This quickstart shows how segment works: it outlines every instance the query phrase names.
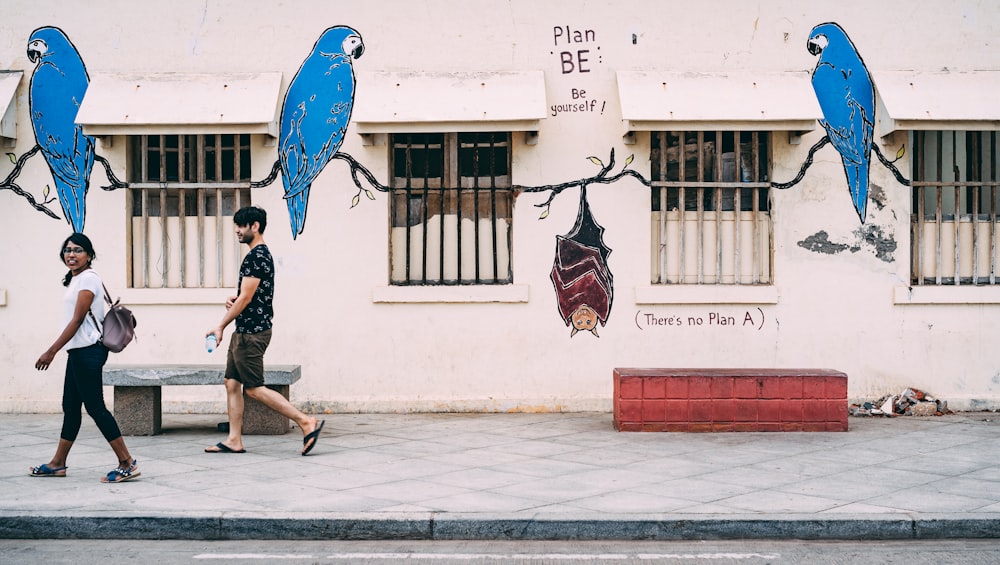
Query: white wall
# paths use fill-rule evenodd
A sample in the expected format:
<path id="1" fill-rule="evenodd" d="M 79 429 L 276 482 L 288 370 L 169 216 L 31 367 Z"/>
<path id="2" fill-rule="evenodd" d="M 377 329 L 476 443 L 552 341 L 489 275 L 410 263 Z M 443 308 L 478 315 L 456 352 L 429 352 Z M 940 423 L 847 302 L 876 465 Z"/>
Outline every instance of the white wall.
<path id="1" fill-rule="evenodd" d="M 292 400 L 312 411 L 532 410 L 610 410 L 612 368 L 621 366 L 834 368 L 848 373 L 851 398 L 874 397 L 910 386 L 925 390 L 961 409 L 1000 405 L 1000 350 L 991 343 L 1000 328 L 1000 304 L 899 304 L 893 293 L 909 284 L 909 192 L 881 166 L 872 167 L 871 190 L 884 206 L 870 205 L 865 227 L 851 206 L 839 155 L 827 145 L 799 186 L 773 194 L 775 303 L 636 303 L 636 288 L 649 287 L 649 191 L 633 180 L 590 187 L 588 194 L 594 216 L 604 226 L 615 287 L 614 307 L 599 339 L 584 332 L 572 338 L 558 313 L 550 276 L 556 237 L 572 229 L 579 197 L 575 188 L 557 197 L 546 220 L 538 220 L 545 194 L 521 194 L 514 208 L 514 279 L 529 298 L 523 302 L 374 303 L 372 297 L 388 284 L 386 194 L 349 209 L 355 190 L 344 161 L 333 161 L 313 186 L 305 232 L 293 242 L 279 183 L 253 191 L 253 201 L 270 212 L 266 239 L 278 262 L 275 331 L 267 362 L 302 364 L 304 378 L 292 388 Z M 319 2 L 179 1 L 159 3 L 7 0 L 0 26 L 0 68 L 25 71 L 17 96 L 18 122 L 17 157 L 35 144 L 28 116 L 28 83 L 33 67 L 25 56 L 26 39 L 37 26 L 61 27 L 79 49 L 90 71 L 283 72 L 282 92 L 320 33 L 331 25 L 348 24 L 362 33 L 367 51 L 355 64 L 357 71 L 544 71 L 549 105 L 571 103 L 574 88 L 599 101 L 604 113 L 565 113 L 542 120 L 537 145 L 529 146 L 515 133 L 513 182 L 527 187 L 590 177 L 599 169 L 586 159 L 615 151 L 618 167 L 634 152 L 632 168 L 649 175 L 649 137 L 639 134 L 636 145 L 623 144 L 615 70 L 810 70 L 816 61 L 805 49 L 806 35 L 815 24 L 834 20 L 846 29 L 871 70 L 993 69 L 1000 60 L 1000 7 L 991 2 L 861 1 L 580 2 L 576 0 Z M 64 355 L 45 374 L 33 370 L 34 361 L 59 333 L 62 266 L 57 260 L 58 246 L 71 230 L 65 222 L 41 215 L 11 191 L 0 190 L 0 338 L 0 412 L 59 411 Z M 222 363 L 224 352 L 204 353 L 202 335 L 221 318 L 226 291 L 190 293 L 213 304 L 192 304 L 183 292 L 125 290 L 125 193 L 100 191 L 105 175 L 98 167 L 92 175 L 86 229 L 100 253 L 95 267 L 139 317 L 139 340 L 111 363 Z M 783 133 L 774 137 L 774 179 L 791 179 L 823 131 L 819 127 L 791 146 Z M 169 410 L 224 411 L 222 388 L 183 387 L 163 392 Z M 351 131 L 342 149 L 386 181 L 387 147 L 366 145 Z M 657 327 L 636 323 L 645 315 L 707 318 L 712 313 L 736 316 L 737 326 Z M 37 198 L 53 180 L 37 155 L 17 181 Z M 856 249 L 832 254 L 812 252 L 797 244 L 820 231 Z M 862 232 L 876 227 L 897 245 L 890 262 L 878 258 Z M 560 51 L 587 49 L 591 71 L 563 73 Z M 254 179 L 267 175 L 277 151 L 254 138 Z M 596 42 L 555 45 L 554 27 L 595 31 Z M 122 177 L 125 173 L 124 139 L 118 137 L 111 147 L 97 146 Z M 748 310 L 756 320 L 765 315 L 759 328 L 741 325 Z M 452 298 L 469 291 L 461 288 L 440 291 Z M 882 151 L 895 156 L 902 138 Z M 4 157 L 0 180 L 13 168 Z M 908 154 L 898 165 L 908 172 Z"/>

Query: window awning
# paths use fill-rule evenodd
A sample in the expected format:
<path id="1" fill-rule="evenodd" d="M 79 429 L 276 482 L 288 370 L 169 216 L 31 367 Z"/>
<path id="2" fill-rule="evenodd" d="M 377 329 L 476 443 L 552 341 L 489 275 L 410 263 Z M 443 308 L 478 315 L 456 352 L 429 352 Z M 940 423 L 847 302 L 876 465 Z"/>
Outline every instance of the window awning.
<path id="1" fill-rule="evenodd" d="M 1000 89 L 1000 70 L 979 70 L 963 72 L 873 71 L 872 75 L 878 94 L 879 104 L 877 116 L 880 135 L 887 136 L 898 130 L 975 130 L 1000 129 L 1000 106 L 997 102 Z"/>
<path id="2" fill-rule="evenodd" d="M 76 119 L 86 134 L 96 136 L 157 134 L 258 133 L 277 136 L 277 113 L 281 81 L 281 72 L 264 73 L 94 73 Z"/>
<path id="3" fill-rule="evenodd" d="M 358 133 L 364 136 L 379 133 L 421 133 L 489 131 L 537 131 L 539 123 L 547 114 L 543 71 L 521 72 L 450 72 L 428 73 L 406 72 L 378 72 L 358 73 L 356 77 L 357 90 L 352 118 Z"/>
<path id="4" fill-rule="evenodd" d="M 16 102 L 16 91 L 23 74 L 23 71 L 14 71 L 0 70 L 0 137 L 12 140 L 16 139 L 16 117 L 17 113 Z"/>
<path id="5" fill-rule="evenodd" d="M 658 131 L 757 130 L 802 132 L 814 130 L 822 115 L 807 72 L 714 72 L 710 73 L 639 71 L 618 71 L 617 79 L 625 135 L 637 131 Z"/>

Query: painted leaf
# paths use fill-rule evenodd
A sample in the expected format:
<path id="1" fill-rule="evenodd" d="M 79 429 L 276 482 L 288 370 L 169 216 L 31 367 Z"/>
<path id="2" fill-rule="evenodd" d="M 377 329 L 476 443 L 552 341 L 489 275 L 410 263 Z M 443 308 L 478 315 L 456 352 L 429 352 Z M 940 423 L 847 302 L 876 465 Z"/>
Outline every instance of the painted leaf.
<path id="1" fill-rule="evenodd" d="M 896 157 L 897 159 L 902 158 L 905 153 L 905 143 L 897 152 Z"/>
<path id="2" fill-rule="evenodd" d="M 542 219 L 545 219 L 549 214 L 549 208 L 547 207 L 541 214 L 539 217 L 540 221 Z"/>
<path id="3" fill-rule="evenodd" d="M 630 154 L 628 158 L 626 160 L 625 165 L 626 167 L 633 162 L 634 158 L 634 154 Z"/>
<path id="4" fill-rule="evenodd" d="M 374 201 L 375 199 L 374 195 L 373 194 L 370 190 L 366 189 L 364 191 L 366 195 L 369 199 Z"/>
<path id="5" fill-rule="evenodd" d="M 588 159 L 596 165 L 602 167 L 604 166 L 602 160 L 594 156 L 588 157 Z"/>
<path id="6" fill-rule="evenodd" d="M 352 208 L 358 205 L 360 201 L 360 194 L 355 194 L 352 200 L 351 208 Z"/>
<path id="7" fill-rule="evenodd" d="M 16 164 L 16 160 L 15 155 L 14 153 L 6 153 L 12 164 Z"/>
<path id="8" fill-rule="evenodd" d="M 48 185 L 47 184 L 43 190 L 43 198 L 47 199 L 50 193 L 50 186 Z"/>

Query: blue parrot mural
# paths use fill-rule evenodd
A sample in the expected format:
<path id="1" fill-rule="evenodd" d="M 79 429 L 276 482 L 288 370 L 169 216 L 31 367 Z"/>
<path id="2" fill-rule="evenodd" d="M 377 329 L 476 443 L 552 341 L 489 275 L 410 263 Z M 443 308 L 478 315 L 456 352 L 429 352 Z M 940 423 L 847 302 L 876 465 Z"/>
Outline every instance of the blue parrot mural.
<path id="1" fill-rule="evenodd" d="M 88 87 L 89 79 L 85 66 L 76 48 L 61 29 L 54 27 L 40 27 L 33 32 L 28 41 L 27 56 L 36 66 L 31 78 L 29 93 L 30 117 L 38 145 L 51 171 L 64 216 L 75 232 L 84 232 L 86 208 L 85 200 L 95 157 L 93 138 L 83 135 L 82 127 L 75 123 L 78 110 Z"/>
<path id="2" fill-rule="evenodd" d="M 345 26 L 335 26 L 324 31 L 290 83 L 282 107 L 279 131 L 279 161 L 290 219 L 293 239 L 303 232 L 309 193 L 312 183 L 337 152 L 343 142 L 352 111 L 355 88 L 352 60 L 360 57 L 364 49 L 361 36 L 352 28 Z"/>
<path id="3" fill-rule="evenodd" d="M 825 129 L 830 141 L 841 155 L 853 203 L 862 223 L 865 222 L 869 183 L 869 168 L 874 126 L 875 105 L 873 84 L 870 74 L 852 42 L 837 23 L 824 23 L 812 28 L 807 41 L 808 52 L 819 57 L 812 75 L 812 84 L 824 117 L 820 122 Z"/>

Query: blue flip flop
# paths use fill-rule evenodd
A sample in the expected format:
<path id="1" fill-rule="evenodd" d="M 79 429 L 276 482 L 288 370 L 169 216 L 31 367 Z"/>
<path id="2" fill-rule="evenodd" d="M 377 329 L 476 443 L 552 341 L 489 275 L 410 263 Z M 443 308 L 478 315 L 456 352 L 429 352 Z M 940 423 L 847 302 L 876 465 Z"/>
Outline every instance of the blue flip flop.
<path id="1" fill-rule="evenodd" d="M 57 467 L 51 467 L 46 464 L 41 465 L 30 468 L 30 475 L 36 477 L 66 477 L 67 466 Z"/>
<path id="2" fill-rule="evenodd" d="M 118 483 L 130 481 L 139 477 L 141 473 L 138 468 L 137 460 L 133 458 L 131 463 L 128 468 L 116 467 L 109 472 L 101 480 L 102 483 Z"/>

